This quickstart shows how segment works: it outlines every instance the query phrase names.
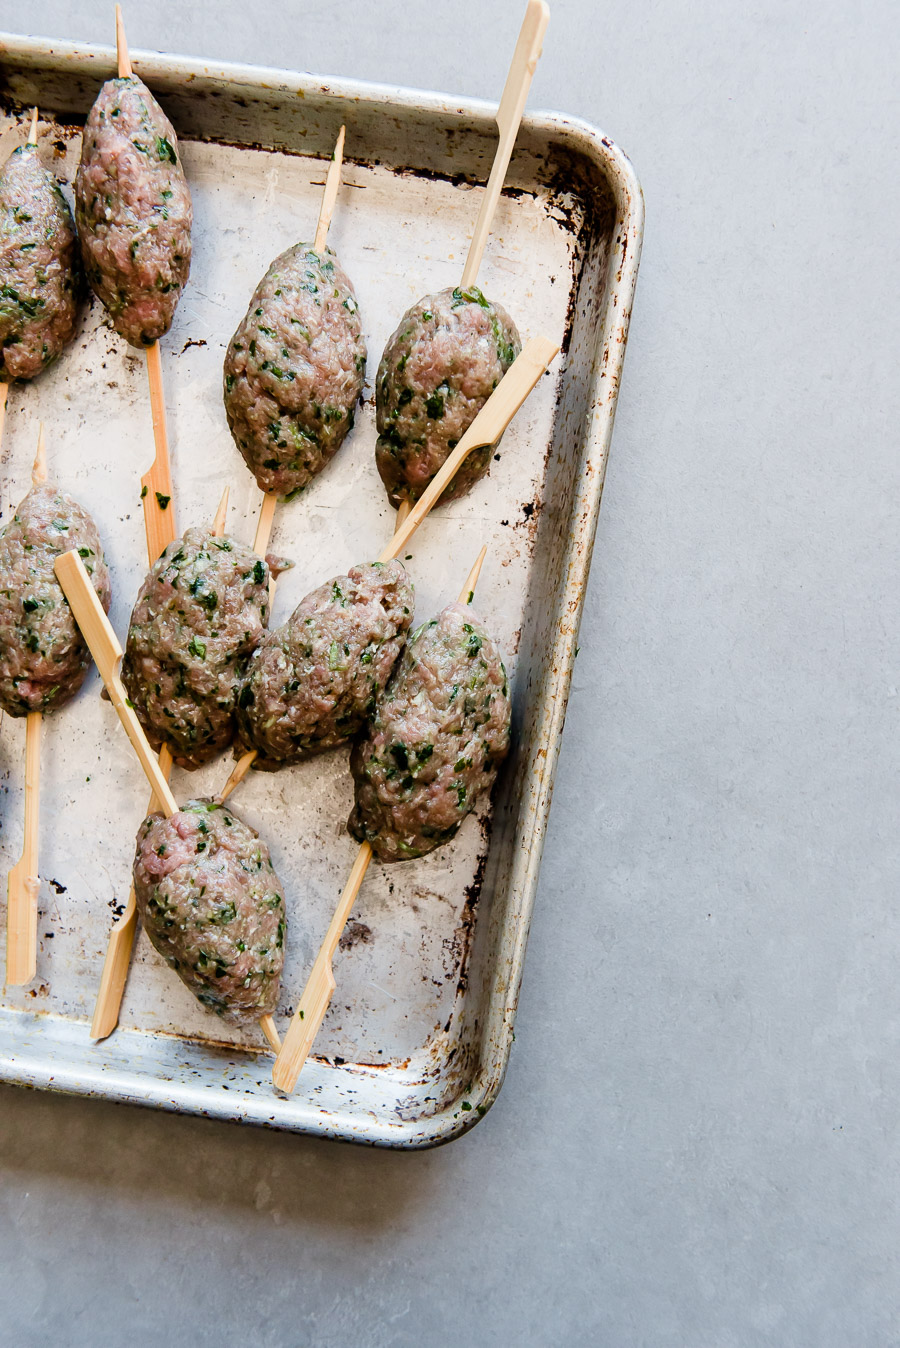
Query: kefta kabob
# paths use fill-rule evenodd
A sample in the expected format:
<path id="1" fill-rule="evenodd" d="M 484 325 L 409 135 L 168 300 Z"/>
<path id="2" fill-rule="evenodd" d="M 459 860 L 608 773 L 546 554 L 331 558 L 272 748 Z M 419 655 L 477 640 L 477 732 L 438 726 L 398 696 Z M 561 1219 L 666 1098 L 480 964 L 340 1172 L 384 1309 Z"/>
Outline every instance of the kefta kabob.
<path id="1" fill-rule="evenodd" d="M 199 768 L 232 744 L 237 697 L 248 659 L 265 635 L 270 603 L 270 575 L 277 575 L 284 563 L 259 557 L 251 548 L 232 537 L 202 527 L 188 529 L 182 538 L 172 541 L 151 568 L 142 585 L 130 619 L 122 671 L 123 682 L 148 739 L 157 747 L 166 746 L 175 762 L 188 769 Z"/>
<path id="2" fill-rule="evenodd" d="M 39 864 L 39 799 L 41 727 L 43 715 L 57 710 L 72 699 L 82 684 L 92 660 L 54 573 L 54 559 L 74 546 L 104 609 L 110 608 L 110 580 L 95 522 L 73 498 L 47 482 L 44 436 L 41 426 L 32 477 L 32 487 L 0 534 L 0 706 L 9 716 L 26 719 L 25 825 L 22 857 L 8 874 L 6 981 L 13 986 L 29 983 L 36 973 L 36 937 Z"/>
<path id="3" fill-rule="evenodd" d="M 153 562 L 176 534 L 171 514 L 172 486 L 159 339 L 169 330 L 191 266 L 192 203 L 173 126 L 146 85 L 132 71 L 120 7 L 116 5 L 118 77 L 104 83 L 87 117 L 75 185 L 76 221 L 87 280 L 109 314 L 113 326 L 130 344 L 145 349 L 155 447 L 154 463 L 141 480 L 148 553 Z"/>
<path id="4" fill-rule="evenodd" d="M 489 792 L 509 747 L 511 709 L 507 676 L 500 651 L 483 624 L 469 609 L 486 552 L 483 548 L 456 601 L 414 633 L 351 756 L 356 801 L 347 827 L 362 844 L 273 1067 L 273 1085 L 291 1094 L 326 1013 L 335 987 L 332 959 L 373 855 L 386 862 L 419 857 L 449 841 L 483 794 Z"/>
<path id="5" fill-rule="evenodd" d="M 0 384 L 0 440 L 2 435 L 10 383 L 17 379 L 30 381 L 50 365 L 74 336 L 83 281 L 75 228 L 71 212 L 55 178 L 41 165 L 37 150 L 38 108 L 34 108 L 27 142 L 13 151 L 0 174 Z"/>
<path id="6" fill-rule="evenodd" d="M 529 0 L 498 112 L 499 142 L 460 284 L 428 295 L 407 310 L 384 348 L 375 382 L 377 430 L 376 464 L 392 504 L 399 505 L 405 498 L 415 502 L 427 487 L 522 348 L 517 327 L 503 306 L 486 298 L 475 283 L 492 220 L 501 192 L 550 14 L 544 0 Z M 445 494 L 444 500 L 461 496 L 489 470 L 492 452 L 486 448 L 472 455 Z"/>
<path id="7" fill-rule="evenodd" d="M 191 800 L 179 808 L 128 699 L 117 669 L 123 652 L 95 594 L 77 550 L 56 558 L 55 571 L 80 629 L 94 657 L 111 700 L 152 787 L 157 804 L 139 828 L 133 872 L 135 894 L 150 941 L 204 1006 L 241 1026 L 258 1020 L 271 1046 L 277 1047 L 278 1038 L 271 1015 L 278 998 L 286 929 L 284 894 L 264 842 L 219 799 Z"/>
<path id="8" fill-rule="evenodd" d="M 330 166 L 314 241 L 295 243 L 274 260 L 254 292 L 245 315 L 231 339 L 224 362 L 223 387 L 226 415 L 235 443 L 264 493 L 287 497 L 303 489 L 330 461 L 354 424 L 355 410 L 363 389 L 367 353 L 356 296 L 352 284 L 326 241 L 340 179 L 344 139 L 342 126 Z"/>

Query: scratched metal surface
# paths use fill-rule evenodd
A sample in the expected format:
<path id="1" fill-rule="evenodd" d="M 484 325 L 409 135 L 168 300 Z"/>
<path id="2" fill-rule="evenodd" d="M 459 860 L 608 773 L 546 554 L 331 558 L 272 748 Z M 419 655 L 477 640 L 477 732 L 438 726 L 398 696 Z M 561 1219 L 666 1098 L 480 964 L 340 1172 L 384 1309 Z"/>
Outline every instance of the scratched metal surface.
<path id="1" fill-rule="evenodd" d="M 516 748 L 495 792 L 494 810 L 469 819 L 451 845 L 415 863 L 371 868 L 334 966 L 338 990 L 294 1097 L 278 1099 L 270 1086 L 271 1055 L 253 1034 L 232 1030 L 203 1010 L 141 936 L 117 1032 L 95 1047 L 87 1034 L 110 923 L 127 896 L 133 835 L 145 809 L 147 788 L 93 674 L 74 703 L 44 723 L 38 977 L 29 989 L 4 988 L 0 1010 L 0 1078 L 386 1145 L 423 1146 L 455 1136 L 484 1114 L 500 1087 L 510 1044 L 519 982 L 640 251 L 642 210 L 638 181 L 621 153 L 591 129 L 549 114 L 526 120 L 478 282 L 514 314 L 524 337 L 547 332 L 565 348 L 505 437 L 490 476 L 465 499 L 433 514 L 409 547 L 420 621 L 454 596 L 482 541 L 491 549 L 475 602 L 508 653 L 514 691 Z M 330 240 L 356 285 L 370 354 L 365 408 L 336 459 L 301 498 L 279 509 L 272 546 L 296 562 L 279 586 L 272 622 L 282 621 L 308 589 L 381 549 L 394 520 L 374 468 L 372 380 L 385 339 L 410 302 L 458 279 L 494 144 L 491 108 L 427 95 L 305 78 L 135 53 L 135 67 L 158 94 L 178 130 L 195 207 L 193 274 L 163 349 L 178 528 L 210 518 L 225 482 L 232 487 L 228 531 L 250 542 L 260 496 L 228 434 L 220 400 L 224 349 L 256 282 L 275 253 L 314 232 L 325 156 L 342 121 L 347 123 L 347 162 Z M 46 425 L 51 473 L 95 514 L 114 576 L 113 622 L 121 635 L 147 562 L 137 482 L 153 455 L 143 357 L 125 346 L 94 303 L 71 350 L 37 382 L 12 389 L 3 450 L 2 519 L 27 489 L 39 419 Z M 275 775 L 253 774 L 234 797 L 236 808 L 267 840 L 289 900 L 288 949 L 278 1018 L 289 1016 L 356 850 L 344 827 L 352 795 L 344 751 Z M 113 62 L 109 51 L 0 37 L 2 159 L 23 138 L 24 106 L 37 101 L 43 117 L 41 153 L 68 191 L 77 163 L 82 119 Z M 5 717 L 0 733 L 0 859 L 8 869 L 21 846 L 24 724 Z M 215 792 L 230 769 L 225 758 L 198 773 L 173 776 L 176 797 Z"/>

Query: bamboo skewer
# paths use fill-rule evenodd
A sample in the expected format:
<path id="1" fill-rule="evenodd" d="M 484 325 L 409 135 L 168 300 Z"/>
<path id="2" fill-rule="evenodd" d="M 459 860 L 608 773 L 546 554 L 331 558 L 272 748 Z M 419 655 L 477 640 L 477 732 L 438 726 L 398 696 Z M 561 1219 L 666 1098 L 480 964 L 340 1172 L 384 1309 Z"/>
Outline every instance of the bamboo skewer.
<path id="1" fill-rule="evenodd" d="M 111 701 L 151 786 L 167 817 L 177 811 L 177 804 L 122 684 L 119 668 L 123 653 L 122 648 L 96 594 L 77 551 L 69 551 L 58 557 L 54 565 L 55 572 L 103 680 Z"/>
<path id="2" fill-rule="evenodd" d="M 176 535 L 173 500 L 173 494 L 160 349 L 158 342 L 154 342 L 145 348 L 155 452 L 154 462 L 141 479 L 145 526 L 149 559 L 151 566 Z M 120 4 L 115 4 L 117 64 L 119 78 L 133 75 Z"/>
<path id="3" fill-rule="evenodd" d="M 123 916 L 111 929 L 91 1027 L 91 1038 L 96 1041 L 106 1038 L 115 1029 L 118 1022 L 124 990 L 138 928 L 138 912 L 134 889 L 132 884 Z M 214 535 L 221 536 L 224 532 L 229 492 L 226 486 L 211 528 Z M 168 781 L 173 763 L 171 752 L 167 745 L 162 745 L 158 759 L 160 770 Z M 151 814 L 164 807 L 153 791 L 146 812 Z"/>
<path id="4" fill-rule="evenodd" d="M 292 1092 L 326 1013 L 336 986 L 332 966 L 332 962 L 340 937 L 349 918 L 373 854 L 371 844 L 362 842 L 291 1022 L 273 1068 L 273 1082 L 276 1088 L 288 1094 Z M 486 544 L 481 550 L 461 590 L 458 603 L 471 602 L 487 551 Z"/>
<path id="5" fill-rule="evenodd" d="M 13 986 L 28 984 L 36 974 L 36 962 L 39 868 L 40 747 L 42 724 L 42 712 L 28 712 L 26 719 L 26 742 L 24 830 L 22 855 L 8 874 L 7 938 L 7 983 Z M 47 477 L 44 431 L 42 423 L 39 428 L 37 451 L 32 471 L 32 484 L 36 487 L 43 484 Z"/>
<path id="6" fill-rule="evenodd" d="M 544 36 L 549 20 L 549 10 L 545 0 L 529 0 L 496 118 L 500 134 L 497 149 L 475 227 L 461 281 L 462 288 L 466 289 L 474 285 L 480 266 L 495 210 L 500 197 L 535 69 L 540 56 Z"/>
<path id="7" fill-rule="evenodd" d="M 131 76 L 133 73 L 124 26 L 123 18 L 120 4 L 116 3 L 115 8 L 116 40 L 118 74 L 120 78 Z"/>
<path id="8" fill-rule="evenodd" d="M 319 254 L 324 249 L 340 185 L 345 135 L 345 126 L 341 125 L 326 178 L 313 245 L 313 250 Z"/>
<path id="9" fill-rule="evenodd" d="M 84 638 L 88 645 L 116 711 L 130 740 L 162 811 L 167 818 L 178 811 L 178 806 L 140 724 L 126 697 L 119 672 L 122 649 L 96 594 L 77 551 L 70 551 L 57 558 L 54 569 Z M 264 1016 L 260 1022 L 268 1040 L 274 1047 L 278 1038 L 270 1017 Z"/>

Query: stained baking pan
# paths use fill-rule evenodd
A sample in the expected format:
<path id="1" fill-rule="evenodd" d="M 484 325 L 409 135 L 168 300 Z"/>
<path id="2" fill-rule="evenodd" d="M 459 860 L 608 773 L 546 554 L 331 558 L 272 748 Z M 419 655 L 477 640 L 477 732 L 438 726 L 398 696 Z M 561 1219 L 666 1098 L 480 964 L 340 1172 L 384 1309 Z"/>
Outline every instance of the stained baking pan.
<path id="1" fill-rule="evenodd" d="M 338 990 L 294 1097 L 281 1099 L 271 1089 L 271 1055 L 255 1035 L 227 1027 L 203 1010 L 141 936 L 116 1033 L 93 1045 L 88 1031 L 109 928 L 127 897 L 133 840 L 147 789 L 92 675 L 73 704 L 45 721 L 38 977 L 29 988 L 4 988 L 0 1008 L 0 1080 L 388 1146 L 422 1147 L 449 1140 L 481 1118 L 499 1092 L 507 1061 L 640 255 L 643 216 L 640 186 L 626 157 L 601 132 L 559 114 L 531 114 L 523 124 L 478 282 L 513 313 L 524 337 L 545 332 L 563 349 L 504 438 L 489 476 L 462 500 L 433 512 L 408 549 L 421 621 L 454 595 L 483 541 L 490 549 L 476 604 L 510 655 L 514 699 L 514 752 L 502 771 L 491 810 L 469 818 L 452 844 L 419 861 L 371 869 L 334 964 Z M 302 496 L 279 511 L 272 547 L 297 563 L 279 585 L 273 622 L 280 622 L 313 585 L 380 551 L 394 518 L 375 470 L 372 380 L 382 346 L 405 308 L 423 294 L 457 281 L 497 137 L 491 105 L 441 95 L 134 52 L 134 64 L 174 121 L 195 202 L 192 278 L 162 349 L 179 529 L 210 519 L 225 481 L 233 486 L 229 531 L 250 541 L 260 496 L 229 437 L 220 396 L 224 349 L 258 278 L 276 253 L 314 230 L 324 165 L 340 125 L 346 123 L 346 167 L 330 240 L 356 285 L 370 354 L 365 407 L 336 459 Z M 46 426 L 51 473 L 92 511 L 103 536 L 114 579 L 113 623 L 121 634 L 146 566 L 138 480 L 154 456 L 142 355 L 122 344 L 95 303 L 65 357 L 32 385 L 12 388 L 3 449 L 2 516 L 26 493 L 39 420 Z M 275 775 L 251 774 L 235 806 L 267 839 L 290 902 L 288 949 L 279 1019 L 291 1012 L 356 850 L 345 828 L 352 795 L 345 754 L 335 753 Z M 68 191 L 77 164 L 81 125 L 102 81 L 115 72 L 111 50 L 0 35 L 0 156 L 21 140 L 26 108 L 41 107 L 41 155 Z M 6 718 L 0 731 L 0 853 L 6 870 L 20 853 L 24 764 L 24 725 Z M 223 762 L 172 779 L 178 798 L 216 792 L 228 771 Z"/>

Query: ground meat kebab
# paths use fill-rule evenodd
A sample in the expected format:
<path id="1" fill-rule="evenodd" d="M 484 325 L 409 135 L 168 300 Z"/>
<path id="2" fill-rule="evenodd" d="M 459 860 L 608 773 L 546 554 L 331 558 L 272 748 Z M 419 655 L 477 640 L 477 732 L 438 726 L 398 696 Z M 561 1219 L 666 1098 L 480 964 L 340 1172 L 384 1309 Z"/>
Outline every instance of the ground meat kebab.
<path id="1" fill-rule="evenodd" d="M 133 874 L 135 895 L 142 922 L 153 945 L 203 1005 L 236 1024 L 247 1025 L 275 1011 L 283 963 L 286 922 L 284 893 L 264 842 L 225 805 L 213 800 L 190 800 L 168 819 L 159 814 L 150 815 L 139 828 Z"/>
<path id="2" fill-rule="evenodd" d="M 467 289 L 449 288 L 425 298 L 408 310 L 385 347 L 376 377 L 377 468 L 394 506 L 419 498 L 522 349 L 515 323 L 503 307 L 488 300 L 476 286 Z M 470 453 L 440 499 L 449 500 L 464 494 L 489 468 L 492 451 L 490 447 Z"/>
<path id="3" fill-rule="evenodd" d="M 109 80 L 103 86 L 87 118 L 75 186 L 76 218 L 87 279 L 108 312 L 117 331 L 133 346 L 150 345 L 168 331 L 190 270 L 192 207 L 174 129 L 154 97 L 142 80 L 132 75 Z"/>
<path id="4" fill-rule="evenodd" d="M 81 686 L 92 660 L 53 569 L 55 558 L 72 549 L 77 549 L 105 611 L 110 606 L 110 580 L 95 523 L 76 501 L 53 485 L 40 485 L 30 491 L 0 535 L 0 707 L 13 716 L 52 711 L 69 701 Z"/>
<path id="5" fill-rule="evenodd" d="M 69 207 L 54 177 L 40 164 L 36 145 L 27 144 L 14 150 L 0 174 L 0 380 L 32 379 L 58 356 L 74 335 L 82 280 L 75 230 Z"/>
<path id="6" fill-rule="evenodd" d="M 329 463 L 353 425 L 356 405 L 362 393 L 367 352 L 353 286 L 329 246 L 317 253 L 309 244 L 297 243 L 275 259 L 254 293 L 248 309 L 229 344 L 224 365 L 224 397 L 227 420 L 236 444 L 262 490 L 287 496 L 300 490 Z"/>
<path id="7" fill-rule="evenodd" d="M 229 745 L 233 737 L 235 700 L 247 660 L 264 636 L 269 609 L 270 564 L 234 538 L 213 535 L 207 528 L 192 528 L 165 549 L 143 583 L 131 617 L 122 669 L 123 683 L 152 745 L 169 747 L 176 762 L 189 769 L 201 766 Z M 276 572 L 285 565 L 272 559 L 272 570 Z"/>
<path id="8" fill-rule="evenodd" d="M 355 805 L 347 827 L 358 842 L 369 841 L 378 860 L 388 862 L 421 857 L 452 838 L 481 795 L 491 789 L 498 766 L 508 752 L 511 714 L 508 680 L 499 649 L 483 625 L 466 605 L 454 602 L 413 634 L 363 736 L 353 746 L 350 763 L 355 785 Z"/>
<path id="9" fill-rule="evenodd" d="M 413 620 L 414 588 L 401 562 L 354 565 L 347 574 L 333 578 L 305 597 L 285 624 L 265 637 L 252 656 L 238 698 L 238 746 L 258 750 L 257 768 L 276 768 L 338 746 L 360 730 L 367 715 L 371 715 L 401 652 Z"/>

